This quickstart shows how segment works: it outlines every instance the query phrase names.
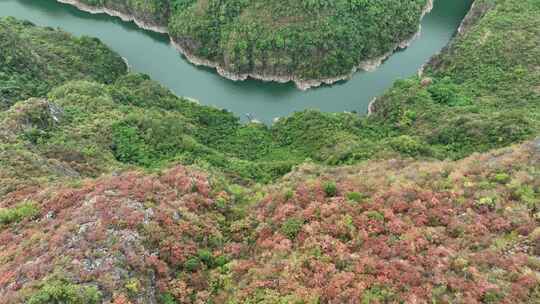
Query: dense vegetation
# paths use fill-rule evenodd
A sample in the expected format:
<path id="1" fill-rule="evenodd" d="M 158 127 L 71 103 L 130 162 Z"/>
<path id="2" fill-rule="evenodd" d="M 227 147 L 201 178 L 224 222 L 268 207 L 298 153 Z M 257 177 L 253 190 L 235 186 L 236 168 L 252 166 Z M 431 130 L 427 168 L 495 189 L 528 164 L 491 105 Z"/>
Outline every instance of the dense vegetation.
<path id="1" fill-rule="evenodd" d="M 196 104 L 176 96 L 144 75 L 126 74 L 121 60 L 98 47 L 93 55 L 88 49 L 81 56 L 112 58 L 111 64 L 97 64 L 92 75 L 108 75 L 99 82 L 83 81 L 70 82 L 49 91 L 47 100 L 33 100 L 19 104 L 2 114 L 4 143 L 0 145 L 3 163 L 1 192 L 9 190 L 22 177 L 38 182 L 43 176 L 96 176 L 132 165 L 147 168 L 160 168 L 171 162 L 180 162 L 222 172 L 239 182 L 269 182 L 283 175 L 307 159 L 333 165 L 351 164 L 373 158 L 386 158 L 398 154 L 415 157 L 460 158 L 478 151 L 485 151 L 534 137 L 540 130 L 538 82 L 539 78 L 540 52 L 535 43 L 539 36 L 539 8 L 535 1 L 500 1 L 495 5 L 489 1 L 477 1 L 476 10 L 486 13 L 429 65 L 424 76 L 400 81 L 375 103 L 375 113 L 368 118 L 349 113 L 322 113 L 315 111 L 303 111 L 282 119 L 270 127 L 257 124 L 242 125 L 232 113 Z M 70 37 L 64 33 L 38 28 L 11 20 L 19 32 L 15 37 L 30 35 L 28 53 L 34 40 L 43 41 L 55 36 Z M 3 77 L 37 79 L 33 70 L 19 69 L 13 64 L 2 66 L 9 70 Z M 82 37 L 56 47 L 63 53 L 78 41 L 96 41 Z M 49 60 L 51 66 L 60 65 L 62 61 Z M 53 75 L 68 75 L 73 71 L 68 70 Z M 75 73 L 74 78 L 92 79 Z M 33 56 L 20 54 L 21 61 Z M 29 93 L 18 96 L 23 100 Z M 40 65 L 34 68 L 40 73 Z"/>
<path id="2" fill-rule="evenodd" d="M 524 139 L 540 133 L 540 50 L 538 43 L 540 36 L 540 2 L 535 0 L 519 1 L 476 1 L 475 3 L 475 12 L 470 14 L 478 18 L 445 52 L 433 58 L 426 69 L 425 78 L 414 78 L 399 82 L 376 104 L 376 116 L 393 124 L 395 129 L 412 136 L 419 136 L 438 153 L 454 157 L 461 157 L 475 151 L 483 151 Z"/>
<path id="3" fill-rule="evenodd" d="M 189 54 L 212 62 L 234 74 L 254 74 L 264 77 L 292 77 L 302 80 L 308 80 L 346 76 L 363 61 L 376 58 L 393 50 L 399 43 L 412 37 L 417 31 L 422 11 L 426 6 L 427 0 L 388 0 L 382 1 L 360 0 L 340 0 L 336 1 L 316 0 L 284 0 L 276 1 L 254 0 L 231 0 L 227 1 L 211 0 L 158 0 L 148 1 L 126 0 L 119 1 L 99 0 L 81 0 L 80 2 L 94 6 L 111 8 L 134 16 L 141 21 L 153 24 L 167 25 L 169 34 Z"/>
<path id="4" fill-rule="evenodd" d="M 15 102 L 29 98 L 43 96 L 52 88 L 68 80 L 85 79 L 108 83 L 120 75 L 126 72 L 126 67 L 118 55 L 96 39 L 88 37 L 75 38 L 66 33 L 49 28 L 43 28 L 32 26 L 29 22 L 18 21 L 12 18 L 7 18 L 0 20 L 0 80 L 0 110 L 5 109 Z"/>
<path id="5" fill-rule="evenodd" d="M 170 16 L 171 6 L 171 2 L 186 3 L 193 2 L 190 0 L 175 0 L 171 1 L 167 0 L 149 0 L 151 1 L 143 0 L 82 0 L 78 2 L 94 7 L 98 7 L 100 8 L 105 7 L 126 14 L 136 17 L 138 19 L 154 26 L 158 26 L 162 27 L 166 26 Z"/>
<path id="6" fill-rule="evenodd" d="M 421 162 L 406 160 L 372 161 L 360 166 L 333 169 L 311 165 L 302 166 L 286 179 L 268 188 L 246 190 L 181 166 L 150 175 L 135 171 L 73 185 L 15 192 L 2 198 L 2 206 L 16 209 L 20 201 L 32 201 L 39 211 L 33 218 L 25 218 L 0 230 L 0 289 L 6 302 L 53 303 L 149 303 L 156 298 L 162 303 L 346 303 L 408 303 L 537 303 L 540 298 L 540 231 L 538 227 L 540 204 L 540 142 L 534 142 L 455 162 Z"/>
<path id="7" fill-rule="evenodd" d="M 7 303 L 173 303 L 395 303 L 537 303 L 540 299 L 540 183 L 540 89 L 540 6 L 537 0 L 477 0 L 464 29 L 444 52 L 432 59 L 422 76 L 400 81 L 375 103 L 374 112 L 369 118 L 350 113 L 323 113 L 313 110 L 295 113 L 270 126 L 242 123 L 229 112 L 204 106 L 176 96 L 145 75 L 128 73 L 122 59 L 93 38 L 75 38 L 59 30 L 44 29 L 13 19 L 0 20 L 0 35 L 17 43 L 0 43 L 0 87 L 16 86 L 22 90 L 5 90 L 0 115 L 0 294 Z"/>

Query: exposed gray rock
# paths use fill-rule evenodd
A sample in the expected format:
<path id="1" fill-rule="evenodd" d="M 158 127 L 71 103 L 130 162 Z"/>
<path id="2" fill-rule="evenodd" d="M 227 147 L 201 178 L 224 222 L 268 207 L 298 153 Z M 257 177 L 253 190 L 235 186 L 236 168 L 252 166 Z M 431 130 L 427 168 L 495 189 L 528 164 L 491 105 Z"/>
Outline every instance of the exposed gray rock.
<path id="1" fill-rule="evenodd" d="M 533 142 L 534 147 L 539 151 L 540 151 L 540 138 L 539 138 L 534 141 Z"/>

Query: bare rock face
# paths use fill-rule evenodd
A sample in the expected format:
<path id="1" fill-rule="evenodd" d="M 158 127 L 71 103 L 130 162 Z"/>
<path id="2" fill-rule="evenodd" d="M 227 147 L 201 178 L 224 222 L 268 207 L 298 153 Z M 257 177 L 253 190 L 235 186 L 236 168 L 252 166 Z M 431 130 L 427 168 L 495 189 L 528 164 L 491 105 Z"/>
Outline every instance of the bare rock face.
<path id="1" fill-rule="evenodd" d="M 458 32 L 460 35 L 465 33 L 492 8 L 493 8 L 494 4 L 490 2 L 481 2 L 475 1 L 472 5 L 471 9 L 462 22 L 459 28 L 458 27 Z"/>
<path id="2" fill-rule="evenodd" d="M 146 11 L 135 10 L 127 6 L 110 1 L 102 5 L 96 6 L 87 4 L 83 1 L 77 0 L 57 0 L 58 2 L 68 4 L 74 6 L 80 10 L 88 12 L 92 14 L 99 14 L 104 13 L 113 16 L 118 17 L 122 20 L 128 22 L 132 21 L 141 28 L 161 33 L 167 33 L 167 28 L 166 26 L 168 17 L 170 13 L 168 8 L 163 11 L 162 15 L 153 13 Z"/>
<path id="3" fill-rule="evenodd" d="M 428 77 L 421 79 L 421 84 L 423 87 L 427 87 L 431 85 L 433 83 L 433 79 Z"/>
<path id="4" fill-rule="evenodd" d="M 15 134 L 33 129 L 38 130 L 46 130 L 61 122 L 64 115 L 63 109 L 45 99 L 32 98 L 15 106 L 10 110 L 8 112 L 7 118 L 2 123 L 2 131 Z"/>

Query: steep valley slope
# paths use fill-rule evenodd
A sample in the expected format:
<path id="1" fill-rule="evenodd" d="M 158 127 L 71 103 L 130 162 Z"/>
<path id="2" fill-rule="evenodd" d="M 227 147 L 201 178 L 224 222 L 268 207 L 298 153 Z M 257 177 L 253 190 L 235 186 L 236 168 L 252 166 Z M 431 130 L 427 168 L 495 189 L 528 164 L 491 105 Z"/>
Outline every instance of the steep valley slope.
<path id="1" fill-rule="evenodd" d="M 476 0 L 459 33 L 447 48 L 425 66 L 421 75 L 399 81 L 373 103 L 371 116 L 346 113 L 297 112 L 271 125 L 242 124 L 232 113 L 180 98 L 145 75 L 128 72 L 123 59 L 93 37 L 77 38 L 57 29 L 41 28 L 12 18 L 0 19 L 0 257 L 0 303 L 273 303 L 536 303 L 540 302 L 540 4 L 537 0 Z"/>

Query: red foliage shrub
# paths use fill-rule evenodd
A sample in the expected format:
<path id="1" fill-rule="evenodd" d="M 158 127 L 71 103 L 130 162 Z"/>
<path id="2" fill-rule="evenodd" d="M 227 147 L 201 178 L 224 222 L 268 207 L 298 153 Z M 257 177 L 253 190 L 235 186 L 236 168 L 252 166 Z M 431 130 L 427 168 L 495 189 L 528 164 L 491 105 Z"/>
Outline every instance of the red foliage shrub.
<path id="1" fill-rule="evenodd" d="M 0 233 L 0 287 L 0 294 L 17 299 L 20 287 L 32 286 L 50 274 L 63 272 L 76 282 L 92 282 L 113 298 L 113 304 L 136 302 L 137 295 L 126 287 L 126 276 L 137 282 L 140 296 L 156 296 L 150 290 L 169 294 L 179 303 L 224 303 L 232 298 L 239 303 L 275 300 L 281 296 L 289 300 L 328 303 L 360 303 L 370 297 L 382 302 L 428 303 L 434 299 L 442 303 L 480 303 L 495 299 L 502 303 L 525 303 L 539 283 L 531 258 L 535 244 L 531 244 L 530 235 L 538 226 L 531 210 L 513 197 L 515 190 L 510 185 L 485 183 L 498 170 L 476 155 L 477 163 L 471 167 L 468 160 L 452 163 L 372 162 L 364 166 L 315 172 L 313 177 L 294 178 L 270 187 L 267 196 L 255 204 L 235 204 L 236 196 L 221 189 L 215 189 L 205 175 L 178 166 L 157 176 L 134 172 L 87 182 L 80 188 L 54 188 L 22 193 L 0 200 L 1 207 L 16 204 L 16 197 L 35 201 L 43 211 L 36 219 L 5 227 Z M 532 173 L 540 169 L 540 161 L 523 150 L 516 150 L 507 158 L 519 160 L 505 170 L 510 176 L 531 187 L 537 183 Z M 487 208 L 478 208 L 478 198 L 489 192 L 499 199 Z M 325 180 L 337 181 L 337 192 L 328 198 L 322 186 Z M 453 183 L 452 187 L 441 187 L 449 180 L 440 172 L 442 166 Z M 396 171 L 390 184 L 387 174 L 388 170 Z"/>

